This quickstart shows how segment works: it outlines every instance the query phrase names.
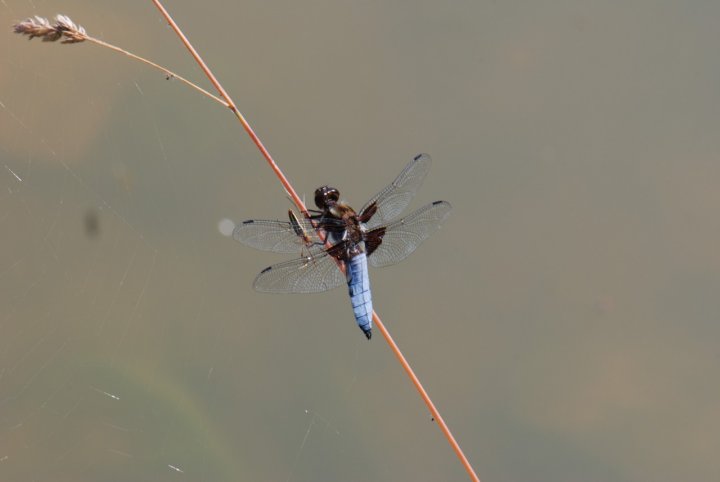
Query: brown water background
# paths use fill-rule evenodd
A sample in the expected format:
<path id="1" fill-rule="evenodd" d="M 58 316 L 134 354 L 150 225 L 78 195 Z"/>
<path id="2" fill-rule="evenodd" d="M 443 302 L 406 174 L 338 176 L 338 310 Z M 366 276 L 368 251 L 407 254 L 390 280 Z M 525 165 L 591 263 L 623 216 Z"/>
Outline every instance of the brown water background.
<path id="1" fill-rule="evenodd" d="M 720 479 L 720 295 L 720 111 L 719 2 L 632 2 L 357 1 L 171 2 L 167 5 L 243 111 L 295 186 L 309 198 L 317 185 L 333 183 L 355 207 L 389 182 L 417 152 L 431 153 L 435 165 L 411 207 L 441 198 L 456 207 L 446 225 L 401 265 L 371 272 L 376 309 L 416 369 L 483 481 L 707 481 Z M 95 36 L 154 59 L 201 83 L 208 84 L 149 2 L 6 0 L 0 1 L 0 366 L 0 481 L 127 481 L 136 480 L 273 481 L 466 480 L 465 474 L 380 336 L 368 343 L 355 325 L 345 290 L 309 296 L 260 296 L 249 287 L 256 272 L 284 257 L 252 251 L 219 233 L 221 219 L 284 218 L 289 205 L 279 184 L 229 112 L 178 83 L 110 51 L 87 44 L 68 46 L 26 41 L 10 32 L 11 23 L 31 15 L 68 14 Z"/>

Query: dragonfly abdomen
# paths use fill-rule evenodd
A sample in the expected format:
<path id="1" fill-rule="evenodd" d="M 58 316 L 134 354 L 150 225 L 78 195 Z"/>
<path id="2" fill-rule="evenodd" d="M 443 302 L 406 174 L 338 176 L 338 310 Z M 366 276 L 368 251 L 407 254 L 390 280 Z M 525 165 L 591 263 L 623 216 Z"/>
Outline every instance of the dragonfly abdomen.
<path id="1" fill-rule="evenodd" d="M 350 298 L 356 320 L 359 327 L 365 334 L 369 340 L 372 334 L 372 315 L 373 311 L 370 284 L 367 265 L 367 257 L 365 253 L 360 253 L 346 262 L 347 278 Z"/>

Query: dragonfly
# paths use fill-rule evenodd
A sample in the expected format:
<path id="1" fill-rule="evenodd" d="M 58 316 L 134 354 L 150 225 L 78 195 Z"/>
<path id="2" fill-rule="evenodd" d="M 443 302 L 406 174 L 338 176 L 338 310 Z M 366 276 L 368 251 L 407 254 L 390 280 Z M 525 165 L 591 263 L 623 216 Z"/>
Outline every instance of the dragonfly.
<path id="1" fill-rule="evenodd" d="M 300 253 L 300 257 L 267 267 L 258 274 L 253 283 L 254 289 L 260 292 L 277 293 L 313 293 L 327 291 L 343 285 L 347 285 L 356 322 L 369 341 L 372 336 L 372 323 L 373 309 L 368 266 L 381 267 L 392 265 L 405 259 L 443 223 L 453 207 L 446 201 L 433 201 L 403 218 L 399 218 L 423 182 L 431 166 L 431 157 L 426 154 L 419 154 L 404 168 L 394 181 L 375 195 L 357 212 L 341 199 L 339 189 L 325 185 L 315 190 L 314 199 L 317 210 L 308 210 L 305 216 L 297 216 L 291 209 L 288 213 L 289 221 L 250 219 L 237 224 L 233 232 L 234 239 L 253 248 L 278 253 Z"/>

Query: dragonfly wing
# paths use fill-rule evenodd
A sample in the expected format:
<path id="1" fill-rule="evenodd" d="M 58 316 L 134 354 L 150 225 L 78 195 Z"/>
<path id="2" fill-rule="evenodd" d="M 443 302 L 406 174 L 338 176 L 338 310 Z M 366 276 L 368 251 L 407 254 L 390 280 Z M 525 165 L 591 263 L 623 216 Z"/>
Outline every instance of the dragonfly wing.
<path id="1" fill-rule="evenodd" d="M 308 247 L 303 240 L 297 233 L 296 228 L 288 222 L 269 220 L 247 220 L 237 225 L 233 232 L 233 238 L 241 243 L 260 250 L 281 253 L 298 253 L 304 247 Z M 305 233 L 312 241 L 311 245 L 317 243 L 321 243 L 314 229 L 305 230 Z M 309 221 L 301 220 L 303 228 L 312 227 Z"/>
<path id="2" fill-rule="evenodd" d="M 384 227 L 377 228 L 366 234 L 366 241 L 369 263 L 376 268 L 394 264 L 406 258 L 426 239 L 437 229 L 449 214 L 452 208 L 451 203 L 444 201 L 436 201 L 421 208 L 404 218 L 396 221 Z"/>
<path id="3" fill-rule="evenodd" d="M 346 283 L 345 274 L 339 269 L 336 259 L 324 252 L 318 254 L 276 264 L 264 269 L 255 279 L 253 285 L 254 289 L 261 292 L 278 293 L 312 293 L 330 290 Z"/>
<path id="4" fill-rule="evenodd" d="M 411 201 L 415 193 L 422 183 L 431 166 L 431 157 L 426 154 L 419 154 L 407 165 L 394 181 L 369 200 L 361 210 L 359 215 L 360 219 L 368 216 L 370 220 L 364 220 L 370 229 L 389 222 L 398 217 Z"/>

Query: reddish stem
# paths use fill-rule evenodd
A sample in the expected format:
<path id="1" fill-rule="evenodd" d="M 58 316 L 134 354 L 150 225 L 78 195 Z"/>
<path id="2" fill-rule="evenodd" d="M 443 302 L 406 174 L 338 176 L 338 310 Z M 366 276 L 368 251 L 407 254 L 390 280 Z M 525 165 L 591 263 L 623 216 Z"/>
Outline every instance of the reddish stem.
<path id="1" fill-rule="evenodd" d="M 256 145 L 300 211 L 306 214 L 307 212 L 305 205 L 282 172 L 268 151 L 228 94 L 219 82 L 168 12 L 164 7 L 159 0 L 152 0 L 163 16 L 188 50 L 223 99 L 227 102 L 230 109 L 236 116 L 249 136 Z"/>
<path id="2" fill-rule="evenodd" d="M 210 70 L 159 0 L 152 0 L 163 16 L 184 44 L 220 95 L 227 103 L 230 109 L 236 116 L 249 136 L 256 145 L 300 211 L 307 215 L 306 207 L 250 125 L 240 112 L 231 98 Z M 373 320 L 417 390 L 463 466 L 473 481 L 481 482 L 450 430 L 421 383 L 387 329 L 377 314 L 373 311 Z"/>

